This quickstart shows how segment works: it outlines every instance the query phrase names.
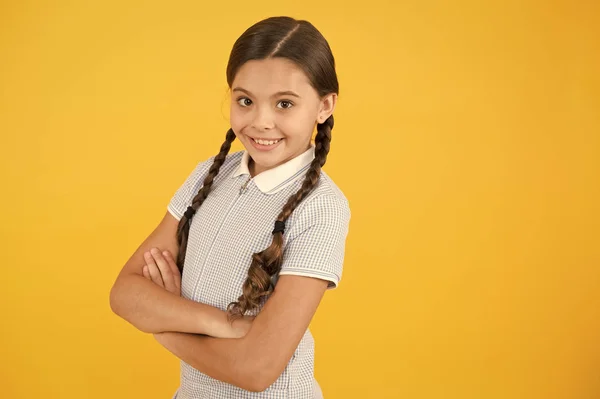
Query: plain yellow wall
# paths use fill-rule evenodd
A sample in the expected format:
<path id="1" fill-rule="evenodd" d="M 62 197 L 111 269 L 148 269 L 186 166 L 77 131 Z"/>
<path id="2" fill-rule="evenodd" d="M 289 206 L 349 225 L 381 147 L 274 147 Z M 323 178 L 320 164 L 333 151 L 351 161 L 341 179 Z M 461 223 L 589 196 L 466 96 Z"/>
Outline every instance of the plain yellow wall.
<path id="1" fill-rule="evenodd" d="M 48 2 L 3 1 L 0 7 L 0 82 L 2 287 L 1 291 L 0 396 L 10 398 L 170 398 L 179 384 L 179 361 L 148 335 L 140 332 L 110 312 L 108 294 L 119 269 L 165 213 L 168 200 L 197 163 L 217 152 L 228 127 L 225 67 L 233 41 L 251 24 L 270 15 L 288 15 L 313 22 L 328 39 L 336 58 L 341 89 L 330 156 L 325 168 L 349 198 L 353 215 L 348 239 L 344 275 L 340 288 L 327 294 L 311 326 L 316 339 L 316 375 L 327 398 L 587 399 L 600 397 L 600 47 L 600 7 L 596 1 L 408 2 L 374 1 L 363 4 L 339 1 L 185 2 L 112 1 Z"/>

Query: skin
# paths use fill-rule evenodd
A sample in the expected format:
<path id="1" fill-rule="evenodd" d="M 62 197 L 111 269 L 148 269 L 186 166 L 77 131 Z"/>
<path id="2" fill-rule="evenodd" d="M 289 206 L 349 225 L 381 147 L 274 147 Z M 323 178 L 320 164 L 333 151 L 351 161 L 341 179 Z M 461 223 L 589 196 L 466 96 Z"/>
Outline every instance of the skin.
<path id="1" fill-rule="evenodd" d="M 311 86 L 308 78 L 301 69 L 288 59 L 272 58 L 274 59 L 248 61 L 240 68 L 232 84 L 230 117 L 232 129 L 249 154 L 252 160 L 249 167 L 252 176 L 275 167 L 290 160 L 306 151 L 310 146 L 311 138 L 317 123 L 323 123 L 333 112 L 337 99 L 337 94 L 332 93 L 320 98 L 315 89 Z M 252 138 L 263 139 L 283 138 L 271 151 L 258 151 L 252 144 Z M 288 94 L 277 94 L 281 92 L 292 92 Z"/>
<path id="2" fill-rule="evenodd" d="M 262 391 L 269 387 L 284 370 L 310 323 L 327 288 L 327 281 L 304 276 L 282 275 L 279 279 L 272 294 L 260 312 L 239 338 L 222 338 L 177 332 L 154 333 L 156 340 L 172 353 L 204 374 L 250 391 Z M 231 127 L 252 158 L 249 168 L 252 176 L 278 166 L 303 153 L 309 148 L 312 135 L 317 123 L 323 123 L 333 112 L 338 96 L 333 93 L 320 98 L 301 69 L 287 59 L 250 60 L 240 68 L 232 85 Z M 145 254 L 144 277 L 172 293 L 180 296 L 181 278 L 172 255 L 167 252 L 153 251 Z M 250 142 L 251 138 L 282 139 L 273 150 L 264 152 L 256 149 Z M 292 92 L 297 95 L 279 93 Z"/>
<path id="3" fill-rule="evenodd" d="M 168 210 L 160 222 L 129 258 L 119 273 L 110 291 L 109 300 L 111 311 L 144 333 L 158 333 L 168 331 L 177 331 L 223 338 L 239 337 L 245 335 L 245 331 L 240 335 L 236 330 L 251 322 L 250 320 L 238 319 L 231 323 L 227 320 L 227 312 L 218 308 L 180 296 L 178 292 L 172 292 L 166 289 L 172 286 L 168 274 L 170 265 L 159 257 L 156 248 L 160 248 L 172 254 L 179 254 L 179 246 L 176 237 L 179 221 Z M 153 249 L 156 255 L 152 261 L 154 267 L 158 268 L 166 284 L 155 284 L 144 277 L 143 268 L 149 260 L 149 254 L 143 254 Z"/>

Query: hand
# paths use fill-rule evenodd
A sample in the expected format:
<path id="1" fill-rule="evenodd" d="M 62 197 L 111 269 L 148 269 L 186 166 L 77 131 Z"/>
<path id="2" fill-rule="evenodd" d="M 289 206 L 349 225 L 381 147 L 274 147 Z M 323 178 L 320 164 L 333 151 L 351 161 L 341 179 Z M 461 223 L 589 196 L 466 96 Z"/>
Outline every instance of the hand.
<path id="1" fill-rule="evenodd" d="M 143 268 L 143 273 L 144 277 L 170 292 L 178 296 L 181 296 L 181 275 L 173 257 L 168 250 L 161 253 L 157 248 L 152 248 L 151 251 L 145 253 L 144 257 L 146 264 Z"/>

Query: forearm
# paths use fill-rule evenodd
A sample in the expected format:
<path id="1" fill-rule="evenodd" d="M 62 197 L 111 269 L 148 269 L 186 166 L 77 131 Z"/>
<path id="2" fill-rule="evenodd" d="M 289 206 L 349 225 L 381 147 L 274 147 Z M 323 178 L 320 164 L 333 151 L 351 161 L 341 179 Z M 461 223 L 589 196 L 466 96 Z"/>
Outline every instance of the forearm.
<path id="1" fill-rule="evenodd" d="M 227 325 L 226 312 L 214 307 L 178 296 L 162 288 L 140 275 L 132 274 L 119 277 L 110 294 L 110 304 L 114 312 L 143 332 L 154 333 L 172 331 L 213 335 L 219 335 Z"/>
<path id="2" fill-rule="evenodd" d="M 255 351 L 246 338 L 232 339 L 217 338 L 176 332 L 167 332 L 154 335 L 157 340 L 168 350 L 176 356 L 201 372 L 213 378 L 239 387 L 251 391 L 262 391 L 268 387 L 264 385 L 270 374 L 266 358 Z"/>
<path id="3" fill-rule="evenodd" d="M 251 391 L 263 391 L 273 384 L 285 369 L 302 339 L 313 315 L 327 287 L 327 281 L 307 277 L 295 276 L 282 276 L 274 292 L 253 321 L 249 330 L 241 339 L 223 339 L 168 332 L 154 335 L 157 340 L 173 354 L 201 372 L 211 377 Z"/>

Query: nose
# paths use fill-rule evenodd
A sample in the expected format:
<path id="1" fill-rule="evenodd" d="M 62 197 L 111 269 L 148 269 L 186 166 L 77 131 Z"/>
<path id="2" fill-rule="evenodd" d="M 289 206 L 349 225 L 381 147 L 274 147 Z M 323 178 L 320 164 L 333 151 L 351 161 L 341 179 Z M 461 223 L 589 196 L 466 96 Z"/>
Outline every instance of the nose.
<path id="1" fill-rule="evenodd" d="M 273 129 L 275 124 L 273 116 L 271 112 L 268 108 L 264 107 L 255 107 L 255 113 L 252 125 L 253 128 L 260 131 Z"/>

